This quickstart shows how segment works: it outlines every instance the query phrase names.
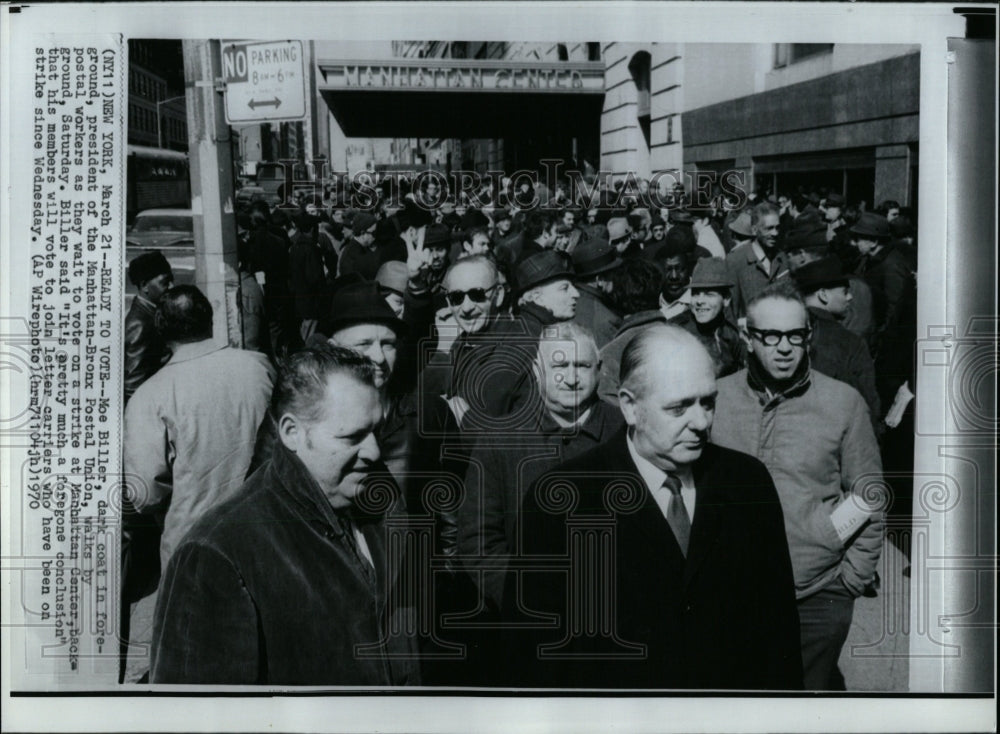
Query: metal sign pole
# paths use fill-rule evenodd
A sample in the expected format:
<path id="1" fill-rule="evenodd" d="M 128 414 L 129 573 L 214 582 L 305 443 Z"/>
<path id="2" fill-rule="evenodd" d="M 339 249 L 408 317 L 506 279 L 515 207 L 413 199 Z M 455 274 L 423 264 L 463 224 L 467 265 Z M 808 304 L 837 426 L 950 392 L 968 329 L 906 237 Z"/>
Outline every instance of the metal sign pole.
<path id="1" fill-rule="evenodd" d="M 241 317 L 237 300 L 238 270 L 237 239 L 234 211 L 233 165 L 230 141 L 230 130 L 225 117 L 223 95 L 216 91 L 216 81 L 220 76 L 219 55 L 219 41 L 183 40 L 183 53 L 187 101 L 190 164 L 195 248 L 196 283 L 212 304 L 214 312 L 214 337 L 216 341 L 242 347 Z"/>

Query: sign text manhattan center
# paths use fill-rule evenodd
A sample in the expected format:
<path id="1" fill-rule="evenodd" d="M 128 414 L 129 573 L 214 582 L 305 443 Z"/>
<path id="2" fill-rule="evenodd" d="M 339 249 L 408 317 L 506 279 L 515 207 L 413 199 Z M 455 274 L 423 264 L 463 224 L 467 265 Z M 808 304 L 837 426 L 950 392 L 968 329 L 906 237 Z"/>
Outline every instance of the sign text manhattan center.
<path id="1" fill-rule="evenodd" d="M 422 59 L 418 62 L 392 61 L 375 63 L 362 61 L 320 61 L 318 65 L 324 77 L 324 87 L 329 90 L 342 89 L 403 89 L 435 91 L 455 90 L 512 91 L 518 90 L 557 93 L 603 92 L 603 65 L 598 63 L 560 63 L 464 62 L 437 60 L 430 62 Z"/>

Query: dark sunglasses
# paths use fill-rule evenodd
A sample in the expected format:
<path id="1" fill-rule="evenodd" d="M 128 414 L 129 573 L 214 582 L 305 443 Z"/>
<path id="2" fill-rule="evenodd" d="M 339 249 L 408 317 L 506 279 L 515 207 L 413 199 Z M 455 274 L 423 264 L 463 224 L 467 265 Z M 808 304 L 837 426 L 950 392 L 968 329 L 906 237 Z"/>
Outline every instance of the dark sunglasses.
<path id="1" fill-rule="evenodd" d="M 463 303 L 467 296 L 472 302 L 479 303 L 487 301 L 489 295 L 498 286 L 494 285 L 487 289 L 479 288 L 475 288 L 464 291 L 458 290 L 450 291 L 445 294 L 446 299 L 449 304 L 453 306 L 457 306 Z"/>
<path id="2" fill-rule="evenodd" d="M 753 327 L 748 327 L 749 333 L 767 346 L 777 346 L 783 338 L 787 338 L 790 345 L 797 347 L 802 346 L 809 338 L 811 331 L 807 328 L 798 329 L 787 331 L 763 330 Z"/>

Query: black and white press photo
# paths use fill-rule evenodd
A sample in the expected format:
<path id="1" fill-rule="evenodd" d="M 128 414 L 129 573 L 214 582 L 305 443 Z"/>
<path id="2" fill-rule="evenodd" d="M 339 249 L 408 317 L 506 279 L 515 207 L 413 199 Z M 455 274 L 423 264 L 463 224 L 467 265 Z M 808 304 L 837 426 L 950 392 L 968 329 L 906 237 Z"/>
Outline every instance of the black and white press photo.
<path id="1" fill-rule="evenodd" d="M 772 4 L 241 4 L 72 5 L 72 28 L 49 7 L 4 8 L 6 132 L 25 143 L 3 166 L 5 470 L 8 700 L 21 707 L 65 695 L 106 697 L 137 728 L 212 726 L 169 697 L 234 712 L 226 727 L 322 728 L 324 707 L 381 730 L 492 730 L 504 722 L 587 731 L 616 721 L 629 728 L 884 729 L 941 725 L 935 705 L 978 716 L 995 694 L 995 473 L 995 175 L 980 164 L 995 160 L 995 17 L 982 7 Z M 21 710 L 13 729 L 49 725 Z M 147 700 L 163 719 L 138 713 Z"/>

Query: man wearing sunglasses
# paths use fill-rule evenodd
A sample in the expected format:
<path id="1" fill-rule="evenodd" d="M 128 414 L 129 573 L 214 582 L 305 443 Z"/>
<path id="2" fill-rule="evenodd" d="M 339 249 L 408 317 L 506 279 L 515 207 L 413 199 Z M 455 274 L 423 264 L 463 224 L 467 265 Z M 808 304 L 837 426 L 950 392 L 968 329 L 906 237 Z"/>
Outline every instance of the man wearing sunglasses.
<path id="1" fill-rule="evenodd" d="M 808 351 L 811 334 L 806 306 L 788 281 L 764 288 L 747 306 L 747 323 L 743 336 L 749 351 L 748 368 L 720 380 L 712 441 L 757 457 L 764 462 L 773 477 L 781 502 L 795 580 L 806 690 L 845 690 L 845 682 L 836 664 L 850 628 L 855 600 L 873 583 L 882 543 L 881 511 L 871 507 L 882 479 L 881 459 L 865 401 L 855 388 L 810 369 Z"/>
<path id="2" fill-rule="evenodd" d="M 471 410 L 470 420 L 503 414 L 517 376 L 504 359 L 515 345 L 519 323 L 508 317 L 501 317 L 499 308 L 505 294 L 497 266 L 487 255 L 475 255 L 459 259 L 448 270 L 443 281 L 443 289 L 448 311 L 459 333 L 445 355 L 432 354 L 420 375 L 421 389 L 425 393 L 444 396 L 462 427 L 467 427 L 466 414 Z"/>

